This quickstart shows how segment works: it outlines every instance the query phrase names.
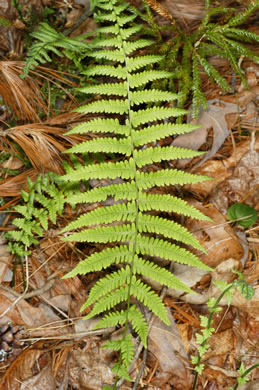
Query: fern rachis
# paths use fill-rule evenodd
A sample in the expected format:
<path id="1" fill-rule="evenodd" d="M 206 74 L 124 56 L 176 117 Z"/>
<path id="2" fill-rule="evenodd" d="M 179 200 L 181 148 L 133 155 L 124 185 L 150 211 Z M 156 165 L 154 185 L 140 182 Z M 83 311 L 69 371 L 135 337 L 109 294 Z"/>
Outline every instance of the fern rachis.
<path id="1" fill-rule="evenodd" d="M 70 133 L 81 133 L 94 132 L 104 135 L 76 146 L 67 152 L 76 153 L 116 153 L 121 158 L 116 162 L 104 162 L 76 168 L 63 177 L 64 181 L 74 182 L 90 179 L 120 179 L 121 183 L 97 187 L 86 192 L 72 196 L 68 200 L 73 204 L 84 202 L 103 202 L 99 207 L 79 217 L 64 229 L 62 233 L 78 229 L 79 231 L 65 234 L 64 240 L 73 241 L 112 244 L 112 248 L 105 246 L 102 251 L 96 252 L 81 262 L 65 277 L 106 269 L 115 264 L 119 264 L 119 270 L 110 272 L 93 287 L 86 302 L 81 309 L 93 304 L 92 310 L 86 318 L 109 311 L 96 327 L 123 325 L 125 329 L 121 340 L 107 342 L 107 346 L 121 352 L 121 358 L 113 369 L 119 375 L 129 379 L 128 370 L 133 354 L 133 343 L 127 332 L 129 321 L 146 347 L 147 343 L 147 325 L 144 316 L 132 302 L 132 298 L 141 302 L 163 321 L 169 325 L 166 309 L 158 296 L 140 277 L 148 275 L 163 285 L 190 292 L 190 289 L 167 270 L 153 262 L 154 256 L 210 270 L 196 256 L 176 243 L 181 242 L 202 250 L 200 243 L 181 225 L 156 215 L 158 212 L 177 213 L 201 219 L 207 219 L 200 212 L 182 200 L 168 194 L 153 194 L 152 189 L 159 187 L 199 182 L 208 178 L 172 169 L 160 168 L 155 173 L 150 168 L 153 162 L 169 161 L 175 158 L 192 157 L 200 153 L 184 149 L 169 147 L 146 147 L 150 142 L 157 141 L 171 134 L 179 134 L 192 131 L 195 127 L 190 125 L 175 125 L 171 118 L 183 115 L 186 111 L 175 108 L 171 102 L 178 97 L 173 94 L 155 89 L 149 89 L 148 84 L 154 80 L 171 77 L 168 72 L 144 69 L 151 64 L 156 65 L 163 57 L 150 55 L 134 56 L 135 50 L 148 45 L 150 41 L 140 40 L 135 42 L 131 40 L 139 30 L 134 22 L 135 16 L 128 11 L 128 4 L 120 0 L 98 0 L 95 5 L 101 9 L 97 15 L 97 19 L 109 25 L 100 29 L 96 41 L 98 50 L 92 50 L 91 55 L 97 60 L 101 59 L 105 62 L 88 70 L 84 74 L 116 78 L 117 81 L 103 82 L 94 86 L 83 88 L 82 91 L 102 95 L 101 99 L 77 109 L 80 113 L 106 113 L 106 117 L 92 119 L 75 127 Z M 114 199 L 114 204 L 108 206 L 105 202 L 108 197 Z M 120 311 L 116 310 L 116 305 L 120 305 Z"/>

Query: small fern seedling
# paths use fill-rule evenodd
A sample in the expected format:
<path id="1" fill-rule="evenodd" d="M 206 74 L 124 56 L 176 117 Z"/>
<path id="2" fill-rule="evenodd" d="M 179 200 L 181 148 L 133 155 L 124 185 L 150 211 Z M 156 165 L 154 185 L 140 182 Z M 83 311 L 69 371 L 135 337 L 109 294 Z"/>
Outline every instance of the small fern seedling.
<path id="1" fill-rule="evenodd" d="M 14 211 L 20 213 L 23 217 L 16 218 L 12 221 L 13 225 L 17 226 L 19 230 L 14 230 L 7 233 L 5 236 L 9 241 L 8 245 L 12 253 L 19 257 L 27 256 L 31 253 L 29 249 L 33 244 L 37 244 L 39 243 L 36 236 L 43 237 L 43 231 L 48 229 L 48 220 L 55 224 L 56 222 L 57 214 L 61 215 L 62 213 L 65 201 L 65 196 L 63 192 L 57 184 L 59 177 L 55 174 L 51 172 L 44 175 L 39 175 L 34 184 L 28 177 L 27 182 L 29 192 L 22 190 L 21 193 L 24 203 L 23 205 L 18 205 L 14 207 Z"/>
<path id="2" fill-rule="evenodd" d="M 96 82 L 81 89 L 83 93 L 97 95 L 96 100 L 75 110 L 85 114 L 94 114 L 95 118 L 76 126 L 67 134 L 97 134 L 94 138 L 72 147 L 67 153 L 112 153 L 119 157 L 117 162 L 106 161 L 73 169 L 62 178 L 67 182 L 74 183 L 90 179 L 100 180 L 100 186 L 67 198 L 67 202 L 72 204 L 85 203 L 98 203 L 98 207 L 80 216 L 63 230 L 65 241 L 88 242 L 102 244 L 104 249 L 95 252 L 77 265 L 65 278 L 107 269 L 107 275 L 98 281 L 91 290 L 87 300 L 80 310 L 92 305 L 92 311 L 84 318 L 88 319 L 103 313 L 103 317 L 96 327 L 124 326 L 123 336 L 118 340 L 108 341 L 105 347 L 120 352 L 120 358 L 113 369 L 117 376 L 131 380 L 128 371 L 133 357 L 134 347 L 132 337 L 128 334 L 129 322 L 146 348 L 147 346 L 148 327 L 145 319 L 136 302 L 142 303 L 165 324 L 169 324 L 166 308 L 157 294 L 141 277 L 149 277 L 162 285 L 188 292 L 193 292 L 168 270 L 158 264 L 156 260 L 163 259 L 209 270 L 195 255 L 180 245 L 185 244 L 204 252 L 201 245 L 187 229 L 172 220 L 172 213 L 204 220 L 209 218 L 180 198 L 165 193 L 165 187 L 203 181 L 208 178 L 166 167 L 171 159 L 188 158 L 200 155 L 200 152 L 169 146 L 160 146 L 159 141 L 171 135 L 187 133 L 193 131 L 198 126 L 184 124 L 176 125 L 171 119 L 184 115 L 187 111 L 175 107 L 173 103 L 179 97 L 175 94 L 157 89 L 150 88 L 151 81 L 171 78 L 171 73 L 155 69 L 163 57 L 158 55 L 142 55 L 137 51 L 153 44 L 149 39 L 140 39 L 141 26 L 135 23 L 136 15 L 131 12 L 127 2 L 119 0 L 97 0 L 95 20 L 105 25 L 98 29 L 96 38 L 91 45 L 91 52 L 86 53 L 102 63 L 91 67 L 84 72 L 88 77 L 102 78 L 102 82 Z M 155 167 L 153 163 L 161 163 Z"/>
<path id="3" fill-rule="evenodd" d="M 235 289 L 237 288 L 244 298 L 248 300 L 252 298 L 255 292 L 252 286 L 248 285 L 245 280 L 243 274 L 236 270 L 233 270 L 234 273 L 238 274 L 239 278 L 234 281 L 235 282 L 229 284 L 223 281 L 218 281 L 214 283 L 218 288 L 222 292 L 217 299 L 213 298 L 210 298 L 207 303 L 209 312 L 209 316 L 200 316 L 200 320 L 202 328 L 201 333 L 196 335 L 196 339 L 198 354 L 197 356 L 192 356 L 192 362 L 195 366 L 194 370 L 196 371 L 193 387 L 193 390 L 195 390 L 197 382 L 198 376 L 202 374 L 204 367 L 202 360 L 209 348 L 209 340 L 215 330 L 215 329 L 211 327 L 213 319 L 214 314 L 222 310 L 219 306 L 221 300 L 225 297 L 228 305 L 231 305 L 232 300 Z M 238 383 L 241 384 L 241 381 L 245 378 L 244 370 L 241 373 L 241 378 Z"/>

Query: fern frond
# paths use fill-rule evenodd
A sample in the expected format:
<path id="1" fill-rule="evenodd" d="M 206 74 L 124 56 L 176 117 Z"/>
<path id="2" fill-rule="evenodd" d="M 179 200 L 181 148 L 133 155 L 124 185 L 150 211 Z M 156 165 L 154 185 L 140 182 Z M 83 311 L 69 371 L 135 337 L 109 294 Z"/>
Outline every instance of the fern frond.
<path id="1" fill-rule="evenodd" d="M 193 291 L 170 272 L 167 270 L 149 261 L 142 259 L 138 257 L 134 261 L 134 273 L 140 274 L 160 283 L 162 285 L 178 290 L 182 290 L 189 293 L 193 293 Z"/>
<path id="2" fill-rule="evenodd" d="M 128 262 L 130 263 L 132 259 L 132 253 L 126 245 L 122 245 L 114 248 L 108 248 L 100 252 L 96 252 L 82 261 L 70 272 L 62 278 L 68 278 L 73 277 L 77 275 L 86 274 L 92 272 L 99 271 L 106 268 L 115 263 L 115 264 Z"/>
<path id="3" fill-rule="evenodd" d="M 187 113 L 187 111 L 182 109 L 177 108 L 157 107 L 151 107 L 153 108 L 148 108 L 144 110 L 140 110 L 132 115 L 132 123 L 134 127 L 138 127 L 139 125 L 144 124 L 155 121 L 169 118 L 170 117 L 174 117 L 181 116 Z"/>
<path id="4" fill-rule="evenodd" d="M 128 92 L 127 87 L 127 83 L 123 82 L 121 83 L 115 83 L 99 84 L 95 86 L 89 86 L 82 88 L 79 89 L 80 92 L 90 94 L 95 93 L 93 94 L 108 95 L 116 95 L 124 97 L 126 97 Z"/>
<path id="5" fill-rule="evenodd" d="M 165 91 L 164 91 L 152 89 L 151 90 L 147 90 L 137 91 L 132 92 L 130 97 L 132 106 L 133 105 L 139 105 L 145 103 L 155 102 L 164 101 L 171 101 L 177 99 L 178 99 L 178 95 Z"/>
<path id="6" fill-rule="evenodd" d="M 99 75 L 104 76 L 117 77 L 115 78 L 126 80 L 127 76 L 126 70 L 120 65 L 119 65 L 115 68 L 114 66 L 104 65 L 99 65 L 92 67 L 82 72 L 82 74 L 89 76 L 99 76 Z"/>
<path id="7" fill-rule="evenodd" d="M 78 125 L 66 133 L 67 135 L 74 134 L 82 134 L 90 132 L 103 133 L 113 133 L 128 136 L 130 133 L 130 127 L 125 125 L 120 124 L 118 119 L 108 118 L 103 119 L 101 118 L 97 118 L 87 122 L 85 122 Z"/>
<path id="8" fill-rule="evenodd" d="M 147 173 L 138 171 L 137 174 L 136 179 L 138 187 L 142 189 L 146 189 L 154 187 L 166 186 L 171 185 L 183 185 L 195 183 L 204 181 L 210 179 L 206 176 L 201 176 L 203 175 L 198 176 L 187 172 L 183 172 L 175 169 L 166 169 L 156 172 L 151 172 Z"/>
<path id="9" fill-rule="evenodd" d="M 163 259 L 177 262 L 181 264 L 187 264 L 191 266 L 209 271 L 213 270 L 200 261 L 198 257 L 188 251 L 173 244 L 167 241 L 155 238 L 138 235 L 136 243 L 136 251 L 138 254 L 155 256 Z"/>
<path id="10" fill-rule="evenodd" d="M 196 125 L 180 124 L 165 123 L 163 124 L 155 125 L 147 127 L 141 130 L 133 130 L 132 133 L 133 140 L 136 147 L 141 146 L 148 143 L 154 142 L 160 139 L 166 138 L 170 135 L 183 134 L 191 132 L 199 128 L 200 127 Z"/>
<path id="11" fill-rule="evenodd" d="M 71 234 L 70 236 L 62 238 L 63 241 L 93 242 L 98 243 L 118 242 L 131 241 L 135 235 L 136 231 L 135 228 L 135 224 L 130 224 L 126 225 L 120 226 L 98 227 L 100 228 L 87 229 L 77 233 Z"/>
<path id="12" fill-rule="evenodd" d="M 163 60 L 164 56 L 152 55 L 145 55 L 147 56 L 135 57 L 127 58 L 127 67 L 129 72 L 137 71 L 138 70 L 149 65 L 152 65 L 157 63 Z M 169 75 L 166 76 L 170 77 Z"/>
<path id="13" fill-rule="evenodd" d="M 203 252 L 205 252 L 204 248 L 196 238 L 184 227 L 174 222 L 157 216 L 153 216 L 140 213 L 139 215 L 138 224 L 139 232 L 150 233 L 154 233 L 162 235 L 167 238 L 169 238 L 183 243 L 192 246 L 193 248 L 201 250 Z"/>
<path id="14" fill-rule="evenodd" d="M 135 203 L 131 202 L 131 203 L 116 204 L 111 206 L 100 207 L 86 214 L 84 214 L 66 226 L 61 232 L 69 231 L 80 228 L 84 226 L 87 226 L 103 224 L 107 224 L 111 223 L 115 221 L 128 221 L 133 222 L 135 219 L 137 210 L 136 209 Z"/>
<path id="15" fill-rule="evenodd" d="M 27 76 L 28 72 L 40 63 L 44 63 L 52 60 L 47 52 L 52 52 L 58 56 L 62 56 L 62 52 L 56 48 L 57 47 L 75 52 L 80 52 L 84 50 L 88 49 L 89 46 L 85 43 L 73 38 L 69 38 L 54 29 L 46 23 L 43 22 L 39 24 L 39 30 L 30 34 L 30 35 L 38 40 L 36 43 L 33 43 L 28 52 L 26 63 L 24 70 L 23 77 Z"/>
<path id="16" fill-rule="evenodd" d="M 103 100 L 99 100 L 76 109 L 75 112 L 84 113 L 84 114 L 91 113 L 103 113 L 103 112 L 107 113 L 120 114 L 124 114 L 128 112 L 127 100 L 122 100 L 116 99 L 118 100 L 109 100 L 111 101 Z"/>
<path id="17" fill-rule="evenodd" d="M 131 267 L 127 266 L 125 268 L 106 276 L 106 277 L 99 280 L 91 290 L 87 300 L 85 304 L 88 306 L 97 301 L 102 297 L 111 292 L 117 288 L 125 284 L 129 283 L 130 279 L 130 268 Z"/>
<path id="18" fill-rule="evenodd" d="M 122 357 L 114 367 L 114 372 L 129 379 L 128 369 L 133 356 L 133 343 L 127 333 L 129 321 L 146 347 L 148 328 L 145 318 L 134 304 L 136 300 L 145 305 L 166 324 L 170 323 L 167 316 L 167 311 L 160 297 L 140 278 L 148 277 L 163 285 L 191 293 L 192 291 L 167 270 L 151 262 L 151 257 L 158 257 L 211 271 L 195 255 L 170 241 L 180 242 L 199 250 L 204 251 L 200 243 L 185 228 L 173 221 L 151 214 L 160 212 L 175 213 L 203 220 L 210 219 L 183 200 L 170 195 L 149 194 L 145 191 L 152 188 L 195 183 L 209 179 L 204 176 L 200 176 L 174 169 L 163 169 L 158 165 L 155 172 L 149 165 L 180 158 L 191 158 L 202 153 L 170 146 L 150 146 L 152 142 L 159 142 L 162 138 L 195 130 L 198 126 L 173 123 L 173 118 L 182 118 L 188 111 L 173 107 L 171 101 L 176 100 L 183 105 L 189 87 L 192 81 L 189 57 L 192 50 L 191 44 L 186 37 L 187 46 L 183 48 L 184 75 L 179 84 L 183 85 L 183 94 L 179 95 L 161 90 L 156 86 L 150 88 L 150 83 L 161 80 L 173 80 L 174 75 L 164 70 L 159 70 L 158 64 L 163 60 L 164 56 L 148 55 L 141 56 L 138 50 L 150 45 L 151 41 L 138 37 L 141 27 L 134 22 L 136 15 L 124 0 L 97 0 L 97 6 L 100 5 L 97 20 L 105 21 L 105 26 L 97 30 L 97 37 L 90 46 L 89 55 L 98 60 L 104 60 L 104 64 L 92 66 L 84 72 L 88 76 L 100 76 L 102 83 L 88 85 L 80 90 L 87 94 L 104 95 L 101 99 L 74 110 L 86 114 L 116 114 L 101 118 L 92 119 L 75 127 L 68 134 L 90 134 L 90 139 L 69 149 L 68 153 L 101 153 L 108 154 L 108 162 L 105 158 L 101 162 L 83 166 L 79 164 L 73 168 L 69 168 L 63 177 L 63 181 L 72 183 L 90 179 L 101 180 L 97 187 L 69 197 L 70 204 L 103 202 L 92 210 L 82 215 L 63 229 L 62 233 L 76 229 L 81 230 L 67 234 L 62 240 L 68 241 L 87 242 L 107 244 L 98 253 L 94 253 L 79 263 L 66 277 L 93 272 L 110 268 L 106 275 L 93 286 L 86 301 L 81 310 L 93 304 L 91 312 L 84 318 L 90 318 L 102 313 L 106 314 L 96 327 L 124 325 L 125 330 L 121 339 L 107 343 L 106 347 L 119 351 Z M 120 161 L 110 162 L 110 152 L 119 155 Z M 181 42 L 179 38 L 177 53 L 181 46 Z M 114 184 L 112 180 L 118 180 L 119 184 Z M 150 257 L 141 259 L 141 255 Z M 118 304 L 122 305 L 118 312 Z"/>
<path id="19" fill-rule="evenodd" d="M 147 164 L 151 164 L 155 162 L 167 161 L 180 159 L 187 158 L 192 158 L 203 154 L 203 152 L 199 152 L 188 149 L 181 148 L 177 147 L 170 146 L 166 147 L 153 147 L 155 148 L 150 147 L 143 150 L 139 150 L 135 151 L 134 156 L 136 161 L 136 165 L 140 168 Z"/>
<path id="20" fill-rule="evenodd" d="M 135 88 L 140 87 L 152 81 L 158 80 L 161 79 L 173 77 L 171 73 L 166 71 L 142 71 L 142 72 L 135 74 L 129 74 L 129 78 L 130 86 L 131 88 Z"/>
<path id="21" fill-rule="evenodd" d="M 77 169 L 72 171 L 68 174 L 63 176 L 63 180 L 74 182 L 81 180 L 86 180 L 95 178 L 99 179 L 106 178 L 114 179 L 120 177 L 126 179 L 134 179 L 134 170 L 132 169 L 133 163 L 133 159 L 129 159 L 128 161 L 123 161 L 115 163 L 103 163 L 95 165 L 95 164 Z"/>
<path id="22" fill-rule="evenodd" d="M 135 200 L 137 197 L 137 193 L 136 189 L 135 182 L 125 182 L 127 183 L 117 184 L 95 188 L 84 193 L 78 194 L 71 196 L 69 200 L 71 204 L 84 203 L 98 202 L 105 201 L 109 196 L 113 196 L 115 201 L 126 199 L 130 201 L 131 200 Z"/>
<path id="23" fill-rule="evenodd" d="M 140 211 L 145 211 L 156 210 L 166 212 L 172 212 L 186 216 L 191 216 L 189 217 L 195 218 L 199 220 L 211 220 L 197 209 L 190 205 L 185 201 L 179 198 L 177 198 L 167 194 L 163 195 L 157 194 L 149 194 L 141 193 L 139 200 L 139 207 Z"/>
<path id="24" fill-rule="evenodd" d="M 158 295 L 153 291 L 152 290 L 150 286 L 148 286 L 134 276 L 132 276 L 131 284 L 130 289 L 130 293 L 147 307 L 166 324 L 168 325 L 171 323 L 168 319 L 167 313 L 166 309 Z"/>
<path id="25" fill-rule="evenodd" d="M 123 154 L 129 157 L 130 153 L 130 146 L 131 140 L 130 138 L 118 139 L 107 137 L 103 138 L 99 138 L 89 141 L 83 142 L 80 144 L 76 145 L 69 150 L 69 153 L 89 153 L 87 152 L 96 153 L 102 152 L 109 153 L 114 153 Z"/>

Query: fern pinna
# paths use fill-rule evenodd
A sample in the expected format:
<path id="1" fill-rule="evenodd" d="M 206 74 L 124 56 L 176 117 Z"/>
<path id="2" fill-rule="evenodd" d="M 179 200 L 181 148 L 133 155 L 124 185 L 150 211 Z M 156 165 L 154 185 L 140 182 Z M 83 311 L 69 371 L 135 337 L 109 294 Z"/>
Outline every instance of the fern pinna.
<path id="1" fill-rule="evenodd" d="M 71 204 L 99 202 L 99 207 L 82 215 L 68 225 L 62 232 L 80 229 L 63 238 L 67 241 L 101 243 L 106 244 L 102 251 L 97 251 L 78 264 L 66 277 L 102 270 L 114 265 L 107 276 L 98 281 L 92 289 L 82 310 L 93 304 L 92 312 L 84 318 L 90 318 L 101 313 L 108 313 L 99 321 L 97 328 L 121 325 L 124 329 L 123 337 L 119 340 L 107 342 L 106 347 L 122 352 L 121 357 L 113 368 L 117 375 L 130 379 L 128 371 L 133 355 L 134 344 L 127 330 L 129 322 L 145 346 L 147 346 L 148 327 L 145 318 L 135 302 L 140 301 L 165 323 L 169 324 L 166 310 L 159 296 L 140 278 L 146 275 L 165 286 L 190 292 L 192 291 L 166 269 L 153 262 L 155 257 L 190 265 L 205 269 L 209 269 L 192 253 L 176 244 L 178 242 L 190 245 L 199 250 L 204 250 L 199 242 L 181 225 L 158 215 L 159 212 L 168 213 L 176 213 L 199 219 L 207 219 L 204 215 L 183 200 L 167 194 L 159 194 L 158 187 L 199 182 L 208 178 L 173 169 L 161 168 L 153 172 L 150 164 L 181 158 L 188 158 L 199 155 L 199 152 L 170 146 L 160 147 L 158 141 L 170 135 L 191 132 L 196 126 L 184 124 L 178 125 L 172 123 L 171 118 L 183 115 L 186 111 L 175 108 L 171 102 L 178 98 L 175 94 L 155 89 L 147 89 L 151 81 L 170 77 L 171 73 L 152 69 L 164 57 L 152 55 L 137 55 L 136 50 L 144 48 L 153 42 L 139 38 L 140 26 L 134 23 L 135 15 L 130 12 L 128 3 L 118 0 L 98 0 L 96 6 L 99 10 L 96 15 L 96 20 L 106 24 L 97 30 L 97 37 L 92 45 L 93 49 L 89 54 L 97 60 L 101 60 L 103 64 L 90 67 L 85 73 L 86 75 L 107 77 L 107 82 L 87 86 L 80 90 L 87 94 L 103 95 L 104 97 L 78 108 L 77 112 L 103 115 L 78 125 L 67 134 L 98 133 L 97 137 L 72 147 L 68 153 L 115 153 L 118 157 L 118 162 L 101 162 L 73 169 L 63 177 L 65 181 L 74 182 L 91 179 L 108 179 L 110 184 L 96 187 L 78 195 L 71 196 L 68 200 Z M 109 197 L 109 205 L 105 202 Z"/>

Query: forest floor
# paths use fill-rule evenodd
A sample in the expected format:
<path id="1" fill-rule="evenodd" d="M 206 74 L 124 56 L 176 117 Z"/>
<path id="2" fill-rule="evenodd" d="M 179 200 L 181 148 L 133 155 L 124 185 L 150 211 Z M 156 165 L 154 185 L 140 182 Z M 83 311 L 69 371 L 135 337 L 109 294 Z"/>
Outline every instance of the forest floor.
<path id="1" fill-rule="evenodd" d="M 55 9 L 55 17 L 63 22 L 64 30 L 72 27 L 70 37 L 87 33 L 96 27 L 91 14 L 74 29 L 89 2 L 73 0 L 54 2 L 46 0 L 18 1 L 1 0 L 0 5 L 0 17 L 12 22 L 4 26 L 0 25 L 0 280 L 0 389 L 8 390 L 102 389 L 103 384 L 111 385 L 113 378 L 111 368 L 116 357 L 101 348 L 106 338 L 116 336 L 117 330 L 107 328 L 106 332 L 93 330 L 96 319 L 84 321 L 80 310 L 94 281 L 100 276 L 98 272 L 70 279 L 61 278 L 93 249 L 79 247 L 59 240 L 59 231 L 87 206 L 79 206 L 73 209 L 68 205 L 55 224 L 50 223 L 49 228 L 31 249 L 31 254 L 19 262 L 9 251 L 5 233 L 14 229 L 12 221 L 17 214 L 12 207 L 22 203 L 21 190 L 27 188 L 27 177 L 34 181 L 40 173 L 52 171 L 62 174 L 63 151 L 71 145 L 83 139 L 79 136 L 65 137 L 66 131 L 87 118 L 71 111 L 81 104 L 73 98 L 71 91 L 80 84 L 80 74 L 69 78 L 55 68 L 59 62 L 36 68 L 25 78 L 21 79 L 28 42 L 26 22 L 28 15 L 33 29 L 44 18 L 42 9 Z M 119 389 L 180 390 L 192 389 L 194 378 L 193 366 L 190 357 L 198 351 L 195 336 L 202 329 L 200 315 L 208 315 L 207 299 L 220 296 L 213 282 L 218 280 L 232 283 L 237 276 L 231 269 L 239 270 L 247 283 L 254 288 L 254 296 L 247 300 L 236 290 L 230 306 L 224 298 L 220 303 L 222 310 L 214 314 L 212 327 L 216 329 L 208 342 L 210 346 L 203 359 L 205 367 L 197 382 L 196 389 L 223 390 L 236 386 L 239 366 L 251 367 L 259 362 L 259 222 L 247 228 L 228 220 L 226 216 L 229 206 L 236 203 L 243 203 L 259 211 L 259 150 L 258 91 L 259 65 L 250 60 L 241 59 L 242 67 L 248 86 L 244 86 L 225 59 L 214 57 L 214 65 L 233 87 L 233 93 L 225 94 L 202 74 L 203 86 L 209 109 L 201 112 L 197 122 L 202 126 L 193 133 L 180 136 L 173 141 L 175 145 L 211 152 L 203 162 L 201 158 L 180 162 L 177 167 L 195 173 L 210 176 L 210 181 L 183 188 L 183 197 L 211 218 L 213 222 L 185 220 L 185 225 L 200 241 L 208 252 L 200 258 L 216 270 L 212 274 L 193 269 L 183 275 L 176 267 L 175 272 L 189 286 L 194 288 L 198 294 L 179 298 L 170 288 L 165 293 L 164 302 L 168 309 L 172 326 L 166 326 L 156 319 L 151 326 L 147 357 L 142 350 L 136 355 L 131 375 L 133 382 L 123 382 Z M 204 2 L 191 0 L 164 0 L 162 5 L 184 28 L 195 29 L 204 14 Z M 251 372 L 247 383 L 240 386 L 240 390 L 259 389 L 259 368 Z M 248 28 L 259 34 L 258 13 L 250 19 Z M 249 0 L 220 2 L 240 9 L 249 4 Z M 137 387 L 133 384 L 145 359 L 145 366 Z M 157 25 L 166 25 L 169 21 L 156 13 Z M 62 69 L 69 67 L 69 59 L 61 58 Z M 141 2 L 131 1 L 138 6 Z"/>

